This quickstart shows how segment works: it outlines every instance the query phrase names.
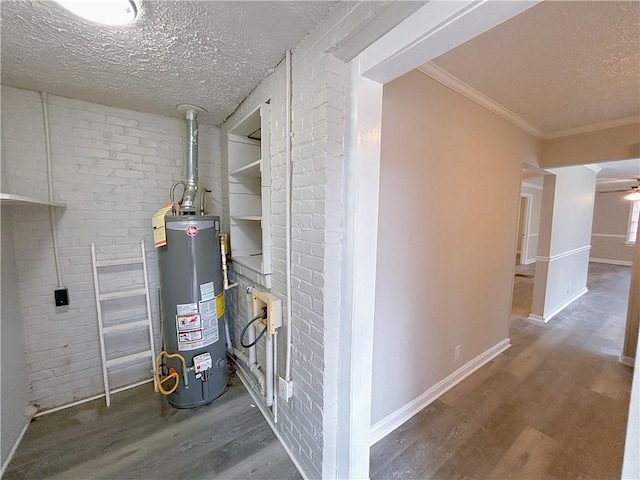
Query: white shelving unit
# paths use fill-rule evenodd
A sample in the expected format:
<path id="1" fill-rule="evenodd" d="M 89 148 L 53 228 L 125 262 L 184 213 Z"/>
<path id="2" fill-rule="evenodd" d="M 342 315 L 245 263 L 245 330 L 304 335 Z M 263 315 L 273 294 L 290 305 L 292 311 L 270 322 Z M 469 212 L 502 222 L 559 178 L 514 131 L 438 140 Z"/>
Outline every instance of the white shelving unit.
<path id="1" fill-rule="evenodd" d="M 30 197 L 17 195 L 6 193 L 0 193 L 0 203 L 3 205 L 29 205 L 50 206 L 62 208 L 66 208 L 65 204 L 61 203 L 45 201 L 37 199 Z"/>
<path id="2" fill-rule="evenodd" d="M 270 210 L 271 192 L 270 169 L 270 152 L 269 135 L 262 136 L 262 132 L 269 132 L 269 104 L 265 103 L 252 112 L 229 131 L 228 143 L 230 230 L 231 254 L 233 261 L 267 277 L 267 284 L 271 271 L 271 260 L 270 256 L 271 238 Z"/>

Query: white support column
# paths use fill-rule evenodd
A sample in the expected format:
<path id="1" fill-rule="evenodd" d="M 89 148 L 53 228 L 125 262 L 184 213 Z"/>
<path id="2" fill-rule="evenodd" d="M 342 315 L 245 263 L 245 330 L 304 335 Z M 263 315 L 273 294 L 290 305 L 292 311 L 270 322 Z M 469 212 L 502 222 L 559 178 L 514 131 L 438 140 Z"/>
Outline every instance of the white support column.
<path id="1" fill-rule="evenodd" d="M 350 117 L 348 123 L 348 155 L 345 174 L 345 233 L 343 242 L 345 265 L 342 284 L 342 326 L 340 334 L 341 342 L 341 375 L 339 379 L 338 441 L 337 478 L 366 479 L 369 474 L 369 454 L 373 337 L 373 326 L 376 274 L 381 125 L 382 111 L 382 84 L 360 76 L 358 58 L 350 62 Z"/>

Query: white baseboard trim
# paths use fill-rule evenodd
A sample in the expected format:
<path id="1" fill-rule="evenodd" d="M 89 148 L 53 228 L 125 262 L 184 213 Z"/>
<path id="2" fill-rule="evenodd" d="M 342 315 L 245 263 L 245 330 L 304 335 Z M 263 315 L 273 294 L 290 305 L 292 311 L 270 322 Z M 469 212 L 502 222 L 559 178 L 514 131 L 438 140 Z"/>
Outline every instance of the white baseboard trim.
<path id="1" fill-rule="evenodd" d="M 258 395 L 252 387 L 251 382 L 247 377 L 247 375 L 242 368 L 235 368 L 239 378 L 261 412 L 266 421 L 293 463 L 296 467 L 304 480 L 309 480 L 309 477 L 297 460 L 277 429 L 270 415 L 266 409 L 264 402 Z"/>
<path id="2" fill-rule="evenodd" d="M 434 385 L 418 397 L 373 425 L 371 429 L 370 440 L 370 445 L 374 444 L 400 426 L 422 410 L 449 390 L 511 346 L 509 337 L 479 355 L 439 382 Z"/>
<path id="3" fill-rule="evenodd" d="M 625 365 L 630 367 L 634 367 L 635 365 L 635 357 L 629 357 L 621 355 L 619 358 L 619 362 Z"/>
<path id="4" fill-rule="evenodd" d="M 576 300 L 588 292 L 588 288 L 585 287 L 567 300 L 562 303 L 556 307 L 547 314 L 543 316 L 541 316 L 531 313 L 527 319 L 538 322 L 547 323 L 555 316 Z"/>
<path id="5" fill-rule="evenodd" d="M 82 404 L 105 397 L 104 393 L 94 396 L 85 398 L 74 402 L 49 409 L 41 411 L 35 414 L 34 417 L 35 418 L 58 411 Z M 111 390 L 110 394 L 114 394 L 148 383 L 153 382 L 153 378 L 145 379 L 136 383 L 121 387 Z"/>
<path id="6" fill-rule="evenodd" d="M 19 445 L 26 432 L 29 425 L 30 425 L 32 418 L 27 418 L 26 422 L 8 455 L 0 470 L 0 479 L 4 475 L 5 471 L 16 452 Z"/>
<path id="7" fill-rule="evenodd" d="M 595 258 L 591 257 L 589 260 L 590 262 L 606 264 L 625 266 L 632 266 L 633 262 L 629 261 L 619 260 L 609 259 L 599 258 Z"/>

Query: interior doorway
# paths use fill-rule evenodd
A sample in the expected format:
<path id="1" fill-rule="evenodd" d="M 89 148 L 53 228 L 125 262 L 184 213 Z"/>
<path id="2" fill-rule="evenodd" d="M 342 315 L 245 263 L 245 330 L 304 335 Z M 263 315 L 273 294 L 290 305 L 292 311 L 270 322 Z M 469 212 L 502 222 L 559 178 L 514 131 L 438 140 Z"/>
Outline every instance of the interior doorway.
<path id="1" fill-rule="evenodd" d="M 529 257 L 528 252 L 531 218 L 532 194 L 522 193 L 521 192 L 518 225 L 518 231 L 516 257 L 516 265 L 526 265 Z"/>

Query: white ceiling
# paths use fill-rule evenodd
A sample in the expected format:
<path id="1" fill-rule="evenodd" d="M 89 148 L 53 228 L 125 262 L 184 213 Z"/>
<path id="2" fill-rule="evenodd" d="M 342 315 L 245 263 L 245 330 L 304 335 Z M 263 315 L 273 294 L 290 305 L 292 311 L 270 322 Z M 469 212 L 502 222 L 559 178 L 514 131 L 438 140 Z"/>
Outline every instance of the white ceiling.
<path id="1" fill-rule="evenodd" d="M 640 2 L 635 1 L 545 1 L 508 21 L 435 59 L 432 63 L 493 101 L 523 119 L 545 135 L 560 131 L 628 118 L 640 114 Z"/>
<path id="2" fill-rule="evenodd" d="M 74 16 L 53 2 L 1 0 L 0 5 L 2 19 L 1 40 L 2 84 L 34 90 L 44 90 L 51 93 L 112 106 L 172 116 L 183 116 L 174 109 L 178 104 L 189 103 L 204 107 L 209 113 L 200 116 L 204 123 L 220 124 L 284 56 L 285 50 L 294 48 L 327 14 L 336 3 L 332 1 L 274 2 L 175 1 L 137 0 L 139 16 L 133 25 L 122 27 L 109 27 L 90 23 Z"/>

